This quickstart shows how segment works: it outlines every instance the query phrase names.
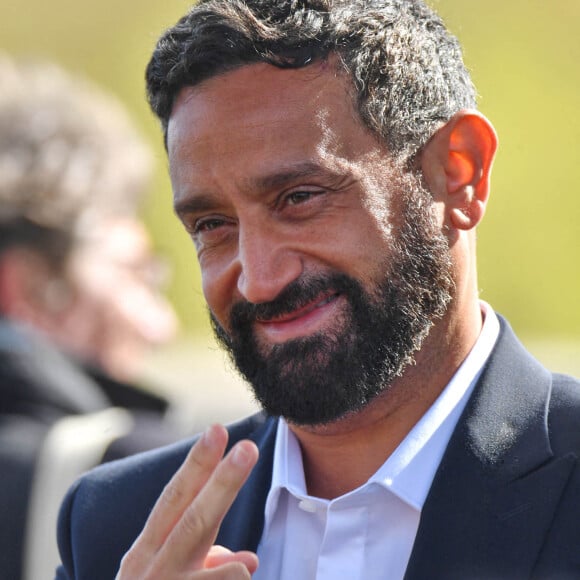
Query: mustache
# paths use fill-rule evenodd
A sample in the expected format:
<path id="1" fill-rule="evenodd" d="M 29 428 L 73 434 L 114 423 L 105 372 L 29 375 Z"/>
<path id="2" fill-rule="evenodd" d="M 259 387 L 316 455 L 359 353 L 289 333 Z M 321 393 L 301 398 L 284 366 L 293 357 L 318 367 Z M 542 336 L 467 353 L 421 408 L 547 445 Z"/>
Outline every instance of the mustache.
<path id="1" fill-rule="evenodd" d="M 308 304 L 323 294 L 350 294 L 361 291 L 360 283 L 345 275 L 339 273 L 302 277 L 292 282 L 283 289 L 273 301 L 256 304 L 245 301 L 238 302 L 230 310 L 230 324 L 232 329 L 245 327 L 259 320 L 271 320 L 290 313 Z"/>

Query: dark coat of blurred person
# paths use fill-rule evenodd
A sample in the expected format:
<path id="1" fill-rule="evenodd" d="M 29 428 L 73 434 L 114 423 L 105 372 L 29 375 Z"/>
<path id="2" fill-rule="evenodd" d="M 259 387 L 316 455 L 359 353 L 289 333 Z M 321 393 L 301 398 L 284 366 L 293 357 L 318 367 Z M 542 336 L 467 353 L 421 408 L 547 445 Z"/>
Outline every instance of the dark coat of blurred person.
<path id="1" fill-rule="evenodd" d="M 172 339 L 176 328 L 175 314 L 160 292 L 160 268 L 152 254 L 147 233 L 135 214 L 147 185 L 152 157 L 117 102 L 82 79 L 73 78 L 54 64 L 17 62 L 0 54 L 0 474 L 0 578 L 9 579 L 52 577 L 57 558 L 54 528 L 58 506 L 65 489 L 79 473 L 96 464 L 168 443 L 183 434 L 167 420 L 168 401 L 150 391 L 134 386 L 140 365 L 149 348 Z"/>

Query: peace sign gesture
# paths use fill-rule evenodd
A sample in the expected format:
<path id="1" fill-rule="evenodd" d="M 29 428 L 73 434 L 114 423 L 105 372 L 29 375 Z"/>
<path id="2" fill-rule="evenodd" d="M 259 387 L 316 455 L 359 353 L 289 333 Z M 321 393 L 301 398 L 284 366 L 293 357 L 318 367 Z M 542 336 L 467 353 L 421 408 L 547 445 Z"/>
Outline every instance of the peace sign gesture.
<path id="1" fill-rule="evenodd" d="M 214 545 L 221 522 L 257 461 L 258 451 L 256 445 L 246 440 L 238 442 L 222 460 L 228 438 L 226 428 L 215 424 L 207 430 L 192 448 L 184 462 L 166 486 L 156 503 L 141 533 L 123 558 L 116 580 L 178 579 L 249 579 L 258 566 L 258 559 L 254 553 L 245 551 L 234 553 L 225 548 Z"/>

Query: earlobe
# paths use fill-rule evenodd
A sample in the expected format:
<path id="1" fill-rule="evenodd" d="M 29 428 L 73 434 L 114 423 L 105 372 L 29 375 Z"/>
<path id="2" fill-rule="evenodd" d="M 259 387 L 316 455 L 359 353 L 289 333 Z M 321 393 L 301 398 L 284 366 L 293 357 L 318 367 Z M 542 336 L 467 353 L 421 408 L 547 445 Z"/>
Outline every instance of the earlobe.
<path id="1" fill-rule="evenodd" d="M 497 136 L 491 124 L 483 115 L 476 111 L 460 111 L 438 130 L 426 146 L 422 160 L 423 172 L 429 183 L 429 176 L 437 175 L 438 194 L 445 200 L 448 225 L 455 229 L 466 230 L 473 228 L 482 220 L 489 195 L 491 170 L 497 146 Z"/>
<path id="2" fill-rule="evenodd" d="M 480 222 L 483 217 L 485 209 L 484 204 L 471 202 L 471 203 L 461 208 L 453 207 L 449 209 L 449 220 L 452 227 L 459 230 L 467 230 L 471 229 Z"/>

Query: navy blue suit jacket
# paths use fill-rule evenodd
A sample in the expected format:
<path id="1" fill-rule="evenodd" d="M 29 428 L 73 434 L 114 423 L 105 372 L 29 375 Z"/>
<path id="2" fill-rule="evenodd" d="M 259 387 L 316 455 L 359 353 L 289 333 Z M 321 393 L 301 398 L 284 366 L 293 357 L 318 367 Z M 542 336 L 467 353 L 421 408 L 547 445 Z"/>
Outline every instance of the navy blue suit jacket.
<path id="1" fill-rule="evenodd" d="M 452 436 L 425 503 L 405 580 L 580 580 L 580 383 L 573 379 L 548 372 L 526 352 L 503 320 L 501 334 L 474 392 Z M 58 571 L 58 579 L 99 580 L 114 579 L 122 557 L 141 530 L 153 504 L 191 446 L 192 440 L 103 466 L 81 479 L 70 491 L 62 507 L 58 533 L 63 566 Z M 256 550 L 262 532 L 264 506 L 271 479 L 276 419 L 259 414 L 230 427 L 230 442 L 245 438 L 254 439 L 260 450 L 259 461 L 221 526 L 218 543 L 233 549 Z"/>

